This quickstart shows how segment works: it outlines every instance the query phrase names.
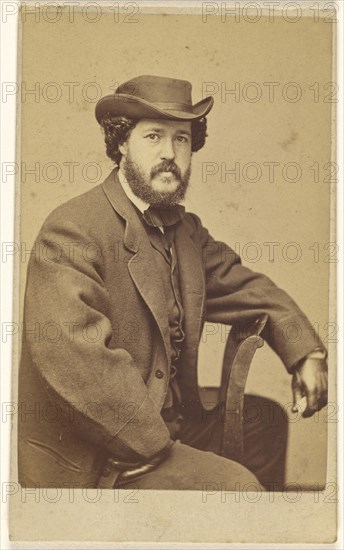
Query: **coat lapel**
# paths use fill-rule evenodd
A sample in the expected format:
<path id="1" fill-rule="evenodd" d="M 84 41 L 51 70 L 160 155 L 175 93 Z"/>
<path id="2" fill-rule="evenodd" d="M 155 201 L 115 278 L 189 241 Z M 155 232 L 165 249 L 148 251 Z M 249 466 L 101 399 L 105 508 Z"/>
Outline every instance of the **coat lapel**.
<path id="1" fill-rule="evenodd" d="M 126 247 L 132 254 L 128 263 L 129 272 L 138 290 L 155 318 L 164 342 L 166 357 L 169 365 L 170 357 L 170 335 L 168 321 L 166 300 L 159 272 L 155 264 L 151 244 L 134 207 L 126 195 L 118 179 L 117 170 L 114 170 L 104 182 L 103 187 L 105 193 L 116 212 L 126 221 L 124 243 Z M 188 224 L 183 220 L 176 226 L 175 237 L 175 244 L 179 267 L 181 291 L 185 323 L 184 327 L 186 336 L 184 357 L 188 367 L 182 375 L 185 384 L 191 388 L 195 385 L 197 389 L 197 354 L 205 302 L 205 285 L 201 255 L 194 242 Z"/>
<path id="2" fill-rule="evenodd" d="M 183 303 L 185 319 L 185 331 L 186 337 L 183 355 L 182 367 L 179 373 L 179 380 L 184 404 L 190 401 L 195 402 L 199 402 L 198 385 L 198 371 L 197 366 L 198 350 L 205 304 L 205 282 L 203 274 L 202 257 L 200 252 L 197 248 L 187 227 L 187 224 L 182 222 L 177 229 L 175 235 L 175 244 L 177 253 L 180 275 L 182 299 Z"/>
<path id="3" fill-rule="evenodd" d="M 158 270 L 155 263 L 149 239 L 138 216 L 135 208 L 125 193 L 119 181 L 116 168 L 103 183 L 103 189 L 108 199 L 115 210 L 126 222 L 124 241 L 125 246 L 132 254 L 128 262 L 128 268 L 131 276 L 138 291 L 144 300 L 153 315 L 161 333 L 164 343 L 167 359 L 170 357 L 170 339 L 166 301 L 163 287 Z"/>
<path id="4" fill-rule="evenodd" d="M 185 319 L 185 332 L 187 336 L 187 345 L 193 353 L 197 352 L 201 330 L 202 316 L 204 310 L 205 300 L 205 285 L 201 255 L 195 244 L 187 227 L 186 223 L 181 222 L 176 228 L 175 237 L 175 245 L 177 254 L 180 276 L 181 290 Z"/>

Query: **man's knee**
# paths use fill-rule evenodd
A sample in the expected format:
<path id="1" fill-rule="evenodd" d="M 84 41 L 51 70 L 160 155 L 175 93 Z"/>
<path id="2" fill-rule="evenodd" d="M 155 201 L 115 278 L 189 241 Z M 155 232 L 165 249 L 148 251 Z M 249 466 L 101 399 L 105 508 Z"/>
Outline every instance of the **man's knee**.
<path id="1" fill-rule="evenodd" d="M 198 450 L 177 441 L 172 448 L 169 457 L 159 467 L 135 482 L 137 488 L 141 489 L 184 490 L 198 490 L 203 491 L 205 486 L 211 484 L 227 491 L 245 491 L 262 490 L 261 486 L 256 477 L 245 467 L 240 464 L 212 453 Z"/>

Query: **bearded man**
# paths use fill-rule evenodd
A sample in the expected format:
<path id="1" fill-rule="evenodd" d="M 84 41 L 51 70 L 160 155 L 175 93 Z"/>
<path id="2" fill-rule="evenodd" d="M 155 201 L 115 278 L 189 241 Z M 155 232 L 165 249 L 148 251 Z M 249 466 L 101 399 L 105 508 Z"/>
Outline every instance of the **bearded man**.
<path id="1" fill-rule="evenodd" d="M 96 116 L 104 131 L 108 155 L 117 166 L 102 184 L 59 207 L 47 218 L 38 236 L 29 267 L 25 304 L 25 332 L 20 373 L 19 478 L 25 486 L 87 487 L 92 486 L 111 488 L 134 481 L 138 489 L 202 489 L 209 481 L 229 490 L 243 488 L 250 484 L 282 488 L 286 443 L 286 424 L 278 413 L 273 421 L 245 427 L 245 456 L 242 465 L 218 454 L 223 426 L 218 415 L 204 416 L 197 383 L 197 353 L 204 321 L 229 324 L 253 322 L 261 313 L 267 315 L 267 324 L 262 335 L 279 356 L 292 376 L 293 398 L 307 397 L 306 416 L 324 407 L 327 397 L 327 367 L 322 343 L 315 344 L 313 328 L 293 300 L 266 277 L 242 266 L 238 255 L 225 244 L 214 240 L 195 214 L 189 213 L 179 204 L 185 196 L 190 176 L 192 154 L 204 146 L 206 135 L 206 117 L 214 103 L 210 97 L 192 106 L 190 82 L 155 76 L 139 76 L 119 86 L 115 94 L 101 99 L 96 108 Z M 46 327 L 53 323 L 59 327 L 58 337 L 38 338 L 31 326 L 37 322 Z M 293 342 L 285 340 L 284 330 L 291 322 L 299 327 L 303 338 Z"/>

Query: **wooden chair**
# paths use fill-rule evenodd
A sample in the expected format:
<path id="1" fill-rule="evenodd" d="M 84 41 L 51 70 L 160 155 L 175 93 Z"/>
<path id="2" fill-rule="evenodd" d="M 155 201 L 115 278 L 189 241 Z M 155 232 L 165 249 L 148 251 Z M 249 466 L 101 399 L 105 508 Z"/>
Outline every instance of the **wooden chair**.
<path id="1" fill-rule="evenodd" d="M 242 461 L 244 449 L 243 415 L 245 386 L 253 357 L 257 348 L 263 347 L 264 341 L 261 334 L 267 322 L 268 317 L 265 313 L 253 323 L 244 327 L 234 325 L 231 329 L 226 343 L 223 360 L 222 369 L 221 387 L 206 387 L 200 388 L 201 399 L 204 403 L 208 400 L 219 405 L 224 413 L 223 418 L 224 425 L 221 451 L 221 455 L 238 462 Z"/>
<path id="2" fill-rule="evenodd" d="M 238 325 L 232 327 L 227 340 L 223 359 L 221 388 L 207 387 L 199 388 L 201 400 L 210 399 L 214 404 L 214 398 L 225 411 L 230 411 L 231 415 L 225 414 L 222 444 L 220 454 L 241 463 L 243 455 L 243 418 L 244 394 L 246 382 L 252 359 L 257 348 L 263 345 L 261 334 L 266 324 L 268 316 L 262 314 L 255 322 L 243 327 Z M 121 471 L 121 463 L 110 458 L 107 464 L 108 472 L 100 478 L 97 486 L 101 488 L 111 488 L 117 479 L 117 487 L 124 485 L 132 478 L 137 477 L 138 470 L 127 471 L 123 469 L 118 479 L 118 467 Z M 139 476 L 144 473 L 141 466 Z M 112 476 L 110 472 L 115 472 Z"/>

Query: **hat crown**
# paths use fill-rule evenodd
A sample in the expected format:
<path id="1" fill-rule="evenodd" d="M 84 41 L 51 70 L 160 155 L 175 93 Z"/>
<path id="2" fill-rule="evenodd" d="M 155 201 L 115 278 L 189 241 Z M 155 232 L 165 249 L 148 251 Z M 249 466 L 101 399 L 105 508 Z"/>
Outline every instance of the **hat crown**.
<path id="1" fill-rule="evenodd" d="M 191 94 L 192 88 L 191 83 L 185 80 L 149 75 L 142 75 L 131 79 L 118 86 L 113 94 L 101 98 L 96 105 L 95 114 L 100 125 L 106 116 L 122 116 L 134 119 L 161 119 L 184 121 L 194 121 L 205 117 L 213 105 L 213 97 L 206 97 L 193 106 Z"/>
<path id="2" fill-rule="evenodd" d="M 191 93 L 192 87 L 190 82 L 183 80 L 171 78 L 149 75 L 142 75 L 134 78 L 120 85 L 116 90 L 115 95 L 119 94 L 123 94 L 139 98 L 151 103 L 178 103 L 187 106 L 192 106 L 192 100 Z"/>

